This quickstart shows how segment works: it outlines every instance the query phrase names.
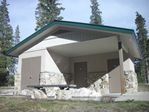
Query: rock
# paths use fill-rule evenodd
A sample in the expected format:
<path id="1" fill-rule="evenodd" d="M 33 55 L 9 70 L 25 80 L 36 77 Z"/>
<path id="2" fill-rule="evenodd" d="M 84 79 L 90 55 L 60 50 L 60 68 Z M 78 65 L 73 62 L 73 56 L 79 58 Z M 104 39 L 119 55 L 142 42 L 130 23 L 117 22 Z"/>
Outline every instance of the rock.
<path id="1" fill-rule="evenodd" d="M 92 90 L 85 88 L 82 88 L 78 89 L 73 89 L 74 94 L 72 95 L 77 96 L 102 96 L 100 94 L 93 90 Z"/>
<path id="2" fill-rule="evenodd" d="M 56 99 L 57 95 L 57 91 L 61 90 L 57 87 L 50 88 L 52 87 L 48 88 L 45 89 L 47 94 L 48 98 L 55 99 Z"/>
<path id="3" fill-rule="evenodd" d="M 58 91 L 58 89 L 55 91 L 56 99 L 73 100 L 76 99 L 78 100 L 91 99 L 89 100 L 96 99 L 101 96 L 100 94 L 93 90 L 91 90 L 86 88 L 74 89 L 72 88 L 68 90 L 61 90 L 59 89 Z"/>
<path id="4" fill-rule="evenodd" d="M 35 89 L 25 89 L 21 91 L 20 94 L 20 95 L 32 97 L 30 98 L 34 99 L 44 99 L 48 98 L 46 94 L 41 90 Z"/>
<path id="5" fill-rule="evenodd" d="M 25 89 L 21 91 L 20 94 L 20 95 L 27 96 L 31 96 L 33 93 L 33 91 L 28 89 Z"/>
<path id="6" fill-rule="evenodd" d="M 32 91 L 31 98 L 34 99 L 47 99 L 48 98 L 46 94 L 41 90 L 36 89 L 32 89 Z"/>
<path id="7" fill-rule="evenodd" d="M 83 100 L 98 100 L 101 95 L 100 93 L 93 90 L 91 90 L 87 88 L 81 88 L 79 89 L 73 89 L 72 92 L 72 99 Z"/>

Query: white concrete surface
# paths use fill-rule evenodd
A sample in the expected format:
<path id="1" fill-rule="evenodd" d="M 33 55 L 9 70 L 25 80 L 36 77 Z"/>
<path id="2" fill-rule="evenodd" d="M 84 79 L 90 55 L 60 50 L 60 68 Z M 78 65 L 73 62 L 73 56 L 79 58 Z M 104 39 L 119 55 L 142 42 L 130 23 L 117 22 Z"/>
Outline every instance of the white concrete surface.
<path id="1" fill-rule="evenodd" d="M 118 98 L 115 99 L 115 101 L 126 101 L 130 100 L 139 101 L 149 101 L 149 92 L 137 92 L 135 93 L 128 93 L 118 97 Z"/>

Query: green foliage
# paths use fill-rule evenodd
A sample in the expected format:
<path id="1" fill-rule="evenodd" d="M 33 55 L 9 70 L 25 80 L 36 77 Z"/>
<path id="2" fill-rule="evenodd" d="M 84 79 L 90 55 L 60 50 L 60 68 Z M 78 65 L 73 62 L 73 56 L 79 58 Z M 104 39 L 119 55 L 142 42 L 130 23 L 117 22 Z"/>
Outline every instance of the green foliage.
<path id="1" fill-rule="evenodd" d="M 9 75 L 7 78 L 8 81 L 7 85 L 12 86 L 14 86 L 14 75 Z"/>
<path id="2" fill-rule="evenodd" d="M 96 0 L 90 0 L 91 2 L 91 7 L 90 5 L 91 9 L 91 14 L 90 19 L 90 23 L 95 24 L 100 24 L 98 25 L 102 24 L 101 13 L 101 12 L 98 7 L 99 7 L 98 1 Z"/>
<path id="3" fill-rule="evenodd" d="M 4 0 L 1 2 L 0 9 L 0 41 L 1 43 L 0 44 L 1 52 L 6 52 L 12 45 L 12 28 L 10 24 L 8 23 L 10 22 L 8 10 L 7 8 L 8 4 L 7 4 L 6 0 Z"/>
<path id="4" fill-rule="evenodd" d="M 13 39 L 13 46 L 17 45 L 20 41 L 20 34 L 19 25 L 16 26 L 18 27 L 16 27 Z M 16 68 L 17 70 L 16 65 L 18 63 L 18 59 L 14 57 L 13 56 L 12 61 L 13 61 L 11 67 L 11 69 L 10 70 L 12 74 L 16 74 L 16 70 L 17 72 Z"/>
<path id="5" fill-rule="evenodd" d="M 1 76 L 0 78 L 6 81 L 7 77 L 7 75 L 12 66 L 13 60 L 12 58 L 4 55 L 7 50 L 12 47 L 13 43 L 12 35 L 13 33 L 12 28 L 10 24 L 9 13 L 7 7 L 8 5 L 6 0 L 2 0 L 0 6 L 0 76 Z M 1 84 L 4 84 L 4 82 L 2 81 L 0 81 Z"/>
<path id="6" fill-rule="evenodd" d="M 137 12 L 136 14 L 136 18 L 135 22 L 137 27 L 136 32 L 137 30 L 138 41 L 140 45 L 141 49 L 141 52 L 144 59 L 147 55 L 147 30 L 145 25 L 146 21 L 145 20 L 142 16 L 142 15 Z"/>
<path id="7" fill-rule="evenodd" d="M 135 66 L 136 71 L 138 79 L 138 82 L 141 83 L 145 83 L 145 74 L 144 76 L 145 70 L 145 66 L 142 65 L 144 65 L 144 61 L 143 60 L 139 60 L 139 62 L 138 60 Z"/>
<path id="8" fill-rule="evenodd" d="M 7 76 L 8 78 L 9 73 L 7 72 L 0 72 L 0 86 L 4 86 L 7 85 L 8 80 Z"/>
<path id="9" fill-rule="evenodd" d="M 62 4 L 57 2 L 60 0 L 39 0 L 38 7 L 37 5 L 36 12 L 35 12 L 37 23 L 36 21 L 37 26 L 35 30 L 37 30 L 41 28 L 48 23 L 55 20 L 62 20 L 63 18 L 64 17 L 60 16 L 61 11 L 65 9 L 64 8 L 59 6 Z"/>
<path id="10" fill-rule="evenodd" d="M 20 33 L 19 26 L 18 24 L 15 30 L 14 39 L 14 41 L 13 39 L 14 45 L 15 45 L 19 43 L 20 41 Z"/>
<path id="11" fill-rule="evenodd" d="M 148 36 L 147 45 L 147 51 L 148 61 L 148 65 L 149 63 L 149 38 Z"/>
<path id="12" fill-rule="evenodd" d="M 142 15 L 137 12 L 136 15 L 135 23 L 136 23 L 137 38 L 141 51 L 141 52 L 143 59 L 137 62 L 137 66 L 136 66 L 138 77 L 140 82 L 144 82 L 148 83 L 149 80 L 148 79 L 149 68 L 147 60 L 149 57 L 149 52 L 148 43 L 149 45 L 147 38 L 147 32 L 148 34 L 145 23 L 147 22 L 145 20 L 142 16 Z M 143 77 L 144 79 L 144 80 L 142 79 Z"/>

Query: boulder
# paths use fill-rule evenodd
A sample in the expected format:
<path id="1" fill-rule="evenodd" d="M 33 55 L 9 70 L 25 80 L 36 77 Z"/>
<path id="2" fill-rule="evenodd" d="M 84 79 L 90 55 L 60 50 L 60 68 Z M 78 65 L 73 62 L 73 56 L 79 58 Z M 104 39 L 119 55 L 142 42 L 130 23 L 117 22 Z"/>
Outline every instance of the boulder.
<path id="1" fill-rule="evenodd" d="M 20 95 L 27 96 L 31 96 L 33 93 L 33 91 L 29 89 L 25 89 L 21 91 L 20 94 Z"/>
<path id="2" fill-rule="evenodd" d="M 46 94 L 41 90 L 36 89 L 32 89 L 32 91 L 31 98 L 34 99 L 47 99 L 48 98 Z"/>
<path id="3" fill-rule="evenodd" d="M 41 90 L 35 89 L 25 89 L 21 91 L 20 95 L 32 97 L 30 98 L 34 99 L 44 99 L 48 98 L 46 94 Z"/>

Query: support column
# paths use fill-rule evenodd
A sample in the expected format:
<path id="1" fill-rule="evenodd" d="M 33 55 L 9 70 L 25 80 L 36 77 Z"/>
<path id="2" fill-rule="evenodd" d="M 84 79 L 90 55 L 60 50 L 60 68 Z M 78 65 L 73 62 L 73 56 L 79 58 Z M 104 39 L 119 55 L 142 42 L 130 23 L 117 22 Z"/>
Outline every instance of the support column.
<path id="1" fill-rule="evenodd" d="M 118 47 L 119 57 L 120 71 L 120 75 L 121 89 L 121 94 L 125 93 L 126 89 L 125 91 L 125 81 L 124 72 L 123 59 L 123 50 L 121 41 L 118 41 Z"/>

